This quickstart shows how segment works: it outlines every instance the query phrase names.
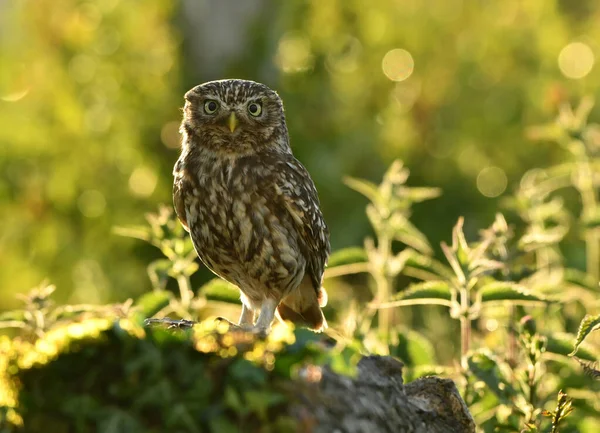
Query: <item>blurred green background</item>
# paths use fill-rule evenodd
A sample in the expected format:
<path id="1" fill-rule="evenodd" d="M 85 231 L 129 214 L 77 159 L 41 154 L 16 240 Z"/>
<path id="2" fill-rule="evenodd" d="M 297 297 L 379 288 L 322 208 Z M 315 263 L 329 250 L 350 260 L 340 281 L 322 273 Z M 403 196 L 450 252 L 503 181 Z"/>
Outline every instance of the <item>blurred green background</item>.
<path id="1" fill-rule="evenodd" d="M 320 193 L 323 210 L 331 229 L 333 249 L 360 244 L 371 229 L 363 211 L 367 201 L 341 183 L 345 175 L 378 181 L 391 161 L 400 157 L 411 170 L 411 185 L 436 186 L 444 190 L 441 198 L 416 206 L 413 221 L 428 237 L 439 255 L 439 242 L 447 239 L 459 215 L 465 215 L 467 234 L 490 224 L 503 196 L 512 192 L 525 170 L 561 162 L 566 152 L 555 145 L 527 140 L 526 127 L 554 119 L 559 104 L 599 93 L 600 73 L 595 61 L 600 49 L 600 3 L 594 0 L 469 1 L 463 0 L 383 0 L 361 1 L 329 0 L 204 0 L 107 0 L 101 1 L 3 0 L 0 9 L 0 310 L 16 307 L 15 293 L 25 292 L 45 278 L 58 285 L 57 298 L 70 302 L 122 301 L 151 290 L 144 267 L 161 252 L 141 242 L 115 235 L 112 227 L 144 223 L 144 213 L 154 211 L 159 203 L 171 203 L 172 167 L 178 156 L 180 111 L 183 92 L 204 81 L 233 77 L 262 81 L 279 92 L 284 101 L 294 152 L 310 171 Z M 568 257 L 583 268 L 581 243 Z M 197 279 L 210 277 L 204 269 Z M 600 118 L 597 107 L 590 118 Z"/>

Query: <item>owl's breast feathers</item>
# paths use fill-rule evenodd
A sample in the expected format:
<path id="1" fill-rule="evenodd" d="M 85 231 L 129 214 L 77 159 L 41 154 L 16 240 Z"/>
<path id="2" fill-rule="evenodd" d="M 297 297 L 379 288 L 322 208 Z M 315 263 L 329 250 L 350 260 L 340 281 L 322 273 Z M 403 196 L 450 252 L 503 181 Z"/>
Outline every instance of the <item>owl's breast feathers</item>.
<path id="1" fill-rule="evenodd" d="M 265 153 L 228 160 L 219 159 L 207 160 L 198 159 L 192 164 L 182 159 L 175 165 L 174 204 L 181 223 L 189 230 L 200 257 L 213 271 L 238 285 L 244 291 L 244 281 L 248 277 L 255 279 L 270 273 L 264 270 L 269 269 L 272 275 L 281 274 L 283 267 L 296 286 L 304 275 L 292 275 L 305 265 L 304 274 L 310 278 L 313 287 L 319 295 L 324 269 L 330 250 L 328 229 L 323 218 L 316 189 L 306 169 L 290 154 L 279 153 Z M 240 275 L 245 272 L 253 274 L 256 269 L 256 275 Z M 289 249 L 295 250 L 290 257 Z"/>

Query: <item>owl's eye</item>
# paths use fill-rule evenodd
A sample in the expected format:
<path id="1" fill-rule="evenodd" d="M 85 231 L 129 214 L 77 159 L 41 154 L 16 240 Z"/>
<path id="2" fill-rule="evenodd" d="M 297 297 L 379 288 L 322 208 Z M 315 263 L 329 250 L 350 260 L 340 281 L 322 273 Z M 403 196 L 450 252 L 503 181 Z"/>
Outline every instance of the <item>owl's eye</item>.
<path id="1" fill-rule="evenodd" d="M 216 101 L 212 100 L 206 100 L 204 104 L 204 110 L 206 114 L 212 114 L 216 112 L 218 108 L 218 104 Z"/>
<path id="2" fill-rule="evenodd" d="M 260 115 L 262 111 L 262 107 L 260 103 L 254 102 L 250 102 L 252 103 L 248 104 L 248 111 L 252 116 L 256 117 Z"/>

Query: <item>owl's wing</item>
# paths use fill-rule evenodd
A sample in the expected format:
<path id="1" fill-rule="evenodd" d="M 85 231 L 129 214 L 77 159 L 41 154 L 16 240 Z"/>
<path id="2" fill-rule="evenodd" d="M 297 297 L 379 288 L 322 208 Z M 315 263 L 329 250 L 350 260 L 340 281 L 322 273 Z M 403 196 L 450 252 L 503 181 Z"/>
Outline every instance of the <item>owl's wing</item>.
<path id="1" fill-rule="evenodd" d="M 186 215 L 184 197 L 184 192 L 183 194 L 185 180 L 184 173 L 180 168 L 180 161 L 177 161 L 174 171 L 174 178 L 173 193 L 174 207 L 177 215 L 179 219 L 185 230 L 189 232 L 189 227 L 187 222 Z"/>
<path id="2" fill-rule="evenodd" d="M 279 161 L 275 185 L 275 190 L 284 207 L 291 216 L 299 234 L 299 245 L 307 260 L 307 268 L 306 272 L 310 277 L 317 294 L 321 287 L 322 277 L 330 250 L 329 232 L 320 209 L 320 205 L 316 188 L 308 172 L 301 163 L 291 155 Z"/>

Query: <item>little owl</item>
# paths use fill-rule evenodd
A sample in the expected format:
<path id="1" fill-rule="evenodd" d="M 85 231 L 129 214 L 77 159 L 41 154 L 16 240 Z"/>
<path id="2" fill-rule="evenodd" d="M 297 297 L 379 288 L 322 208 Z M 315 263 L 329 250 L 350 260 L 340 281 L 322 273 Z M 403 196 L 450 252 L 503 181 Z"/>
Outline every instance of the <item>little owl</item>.
<path id="1" fill-rule="evenodd" d="M 239 287 L 243 306 L 239 324 L 243 328 L 267 332 L 276 313 L 283 319 L 321 331 L 327 326 L 321 308 L 326 304 L 327 296 L 321 285 L 325 266 L 330 249 L 328 230 L 323 218 L 315 185 L 303 165 L 292 155 L 282 102 L 276 92 L 261 83 L 234 79 L 209 82 L 195 87 L 186 93 L 183 119 L 180 129 L 183 138 L 181 155 L 174 167 L 174 205 L 180 221 L 190 234 L 198 256 L 212 272 Z"/>

